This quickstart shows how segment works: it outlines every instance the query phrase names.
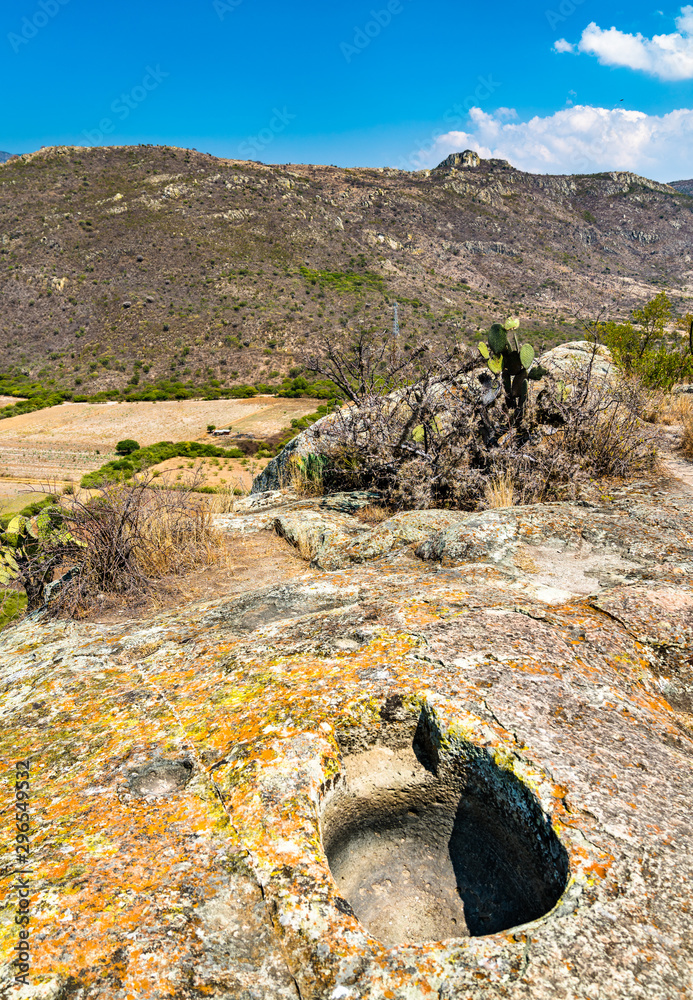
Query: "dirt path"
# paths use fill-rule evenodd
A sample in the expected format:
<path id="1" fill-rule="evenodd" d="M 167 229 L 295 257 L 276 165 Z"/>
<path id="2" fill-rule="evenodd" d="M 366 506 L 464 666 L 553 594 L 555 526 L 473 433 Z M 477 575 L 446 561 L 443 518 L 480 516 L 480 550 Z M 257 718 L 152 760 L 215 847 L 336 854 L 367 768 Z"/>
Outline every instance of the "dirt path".
<path id="1" fill-rule="evenodd" d="M 693 463 L 674 453 L 669 452 L 667 453 L 662 453 L 662 465 L 665 471 L 675 479 L 682 483 L 686 491 L 693 494 Z"/>

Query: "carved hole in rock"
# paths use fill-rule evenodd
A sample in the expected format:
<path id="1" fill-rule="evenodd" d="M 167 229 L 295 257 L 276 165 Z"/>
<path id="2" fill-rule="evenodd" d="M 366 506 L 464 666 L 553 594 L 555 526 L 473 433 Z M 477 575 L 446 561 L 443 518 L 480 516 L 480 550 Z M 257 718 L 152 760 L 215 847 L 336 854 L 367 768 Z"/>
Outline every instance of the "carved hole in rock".
<path id="1" fill-rule="evenodd" d="M 173 760 L 159 760 L 130 772 L 128 779 L 128 785 L 131 793 L 144 798 L 166 797 L 184 788 L 191 779 L 193 772 L 193 764 L 188 760 L 177 761 Z"/>
<path id="2" fill-rule="evenodd" d="M 568 856 L 533 793 L 510 772 L 499 767 L 484 749 L 459 743 L 457 752 L 444 756 L 437 750 L 431 720 L 424 710 L 417 724 L 380 726 L 376 741 L 353 731 L 339 742 L 344 753 L 342 774 L 324 800 L 322 816 L 323 844 L 338 893 L 338 907 L 346 912 L 345 901 L 365 928 L 386 946 L 492 934 L 536 919 L 550 911 L 565 890 L 568 874 Z"/>

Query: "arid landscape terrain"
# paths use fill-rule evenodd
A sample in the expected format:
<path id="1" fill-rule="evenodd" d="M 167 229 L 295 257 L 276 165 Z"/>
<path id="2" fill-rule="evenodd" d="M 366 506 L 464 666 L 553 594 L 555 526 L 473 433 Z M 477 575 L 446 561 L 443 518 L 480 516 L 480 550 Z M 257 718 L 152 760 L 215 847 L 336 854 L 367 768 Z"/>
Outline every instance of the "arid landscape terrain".
<path id="1" fill-rule="evenodd" d="M 263 439 L 287 428 L 292 421 L 316 410 L 319 401 L 308 399 L 278 399 L 267 395 L 245 400 L 193 400 L 103 404 L 69 403 L 0 421 L 0 507 L 5 508 L 22 490 L 50 482 L 65 484 L 78 482 L 85 473 L 94 470 L 115 457 L 115 444 L 125 438 L 135 439 L 143 446 L 163 441 L 200 441 L 233 448 L 234 437 L 213 438 L 207 432 L 207 426 L 213 424 L 244 437 Z M 264 460 L 246 461 L 230 460 L 225 465 L 227 473 L 222 474 L 215 461 L 201 465 L 208 485 L 235 486 L 240 482 L 249 488 L 251 473 L 264 467 Z M 175 481 L 181 461 L 171 460 L 154 471 L 176 473 L 170 477 Z"/>
<path id="2" fill-rule="evenodd" d="M 0 513 L 5 515 L 0 663 L 4 757 L 30 761 L 36 830 L 32 840 L 31 1000 L 228 997 L 240 1000 L 516 1000 L 673 998 L 691 995 L 690 769 L 693 710 L 693 406 L 691 357 L 681 321 L 693 302 L 693 199 L 679 190 L 622 173 L 566 178 L 523 174 L 499 160 L 462 168 L 456 157 L 423 173 L 266 166 L 150 147 L 106 150 L 46 150 L 0 167 L 5 382 L 23 378 L 71 400 L 0 420 Z M 249 398 L 83 402 L 71 397 L 152 385 L 164 379 L 184 394 L 255 393 Z M 304 360 L 323 338 L 369 331 L 352 356 L 329 354 L 331 386 L 304 380 Z M 574 332 L 580 324 L 647 304 L 639 322 L 611 329 L 613 348 Z M 479 339 L 480 352 L 450 351 L 445 361 L 422 345 Z M 402 309 L 398 352 L 382 344 L 396 301 Z M 281 375 L 315 398 L 270 395 Z M 10 522 L 46 483 L 57 493 Z M 109 461 L 113 477 L 77 482 Z M 13 957 L 0 964 L 0 991 L 10 980 Z M 3 955 L 12 955 L 16 935 L 8 921 Z"/>
<path id="3" fill-rule="evenodd" d="M 528 175 L 497 159 L 464 170 L 454 156 L 437 170 L 413 172 L 298 165 L 274 166 L 215 157 L 184 149 L 145 146 L 102 148 L 46 148 L 0 165 L 0 287 L 4 308 L 1 325 L 0 368 L 76 394 L 136 385 L 140 389 L 167 377 L 195 387 L 213 379 L 221 385 L 272 380 L 300 365 L 325 336 L 337 336 L 346 329 L 390 330 L 394 301 L 400 304 L 403 348 L 410 349 L 423 339 L 469 338 L 509 311 L 518 312 L 528 335 L 547 346 L 573 338 L 580 324 L 606 314 L 620 317 L 665 288 L 678 315 L 686 315 L 693 300 L 693 199 L 681 190 L 624 172 L 569 176 Z"/>

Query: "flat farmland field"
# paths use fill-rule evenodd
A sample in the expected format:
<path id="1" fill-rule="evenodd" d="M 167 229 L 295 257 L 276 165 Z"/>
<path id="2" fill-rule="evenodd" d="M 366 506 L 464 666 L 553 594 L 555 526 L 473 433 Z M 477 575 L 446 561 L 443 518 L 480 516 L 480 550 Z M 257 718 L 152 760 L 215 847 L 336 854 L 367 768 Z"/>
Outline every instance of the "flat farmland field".
<path id="1" fill-rule="evenodd" d="M 84 473 L 95 470 L 114 457 L 115 446 L 120 439 L 131 438 L 143 446 L 163 441 L 197 441 L 216 444 L 222 447 L 233 447 L 233 438 L 211 437 L 206 430 L 208 423 L 249 437 L 264 438 L 280 432 L 295 419 L 314 412 L 323 401 L 311 399 L 280 399 L 270 396 L 259 396 L 252 399 L 236 400 L 194 400 L 95 404 L 72 403 L 0 420 L 0 478 L 7 480 L 37 482 L 51 480 L 76 483 Z"/>

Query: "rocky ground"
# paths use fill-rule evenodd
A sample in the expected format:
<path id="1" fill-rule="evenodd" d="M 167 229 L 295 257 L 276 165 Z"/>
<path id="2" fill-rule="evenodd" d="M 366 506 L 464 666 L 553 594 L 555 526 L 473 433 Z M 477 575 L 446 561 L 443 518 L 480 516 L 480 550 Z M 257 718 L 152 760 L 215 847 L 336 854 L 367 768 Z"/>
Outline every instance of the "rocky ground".
<path id="1" fill-rule="evenodd" d="M 592 501 L 466 513 L 434 511 L 398 515 L 372 528 L 355 515 L 373 499 L 365 493 L 310 499 L 279 491 L 254 494 L 219 522 L 234 539 L 267 539 L 291 556 L 272 580 L 272 547 L 265 548 L 264 578 L 229 596 L 124 624 L 28 619 L 0 636 L 0 707 L 5 771 L 3 829 L 2 985 L 11 986 L 17 933 L 11 801 L 15 760 L 29 759 L 31 777 L 30 984 L 8 995 L 20 998 L 234 998 L 511 1000 L 665 1000 L 693 996 L 693 922 L 690 909 L 693 851 L 689 814 L 693 779 L 693 492 L 683 480 L 664 476 L 620 487 Z"/>

